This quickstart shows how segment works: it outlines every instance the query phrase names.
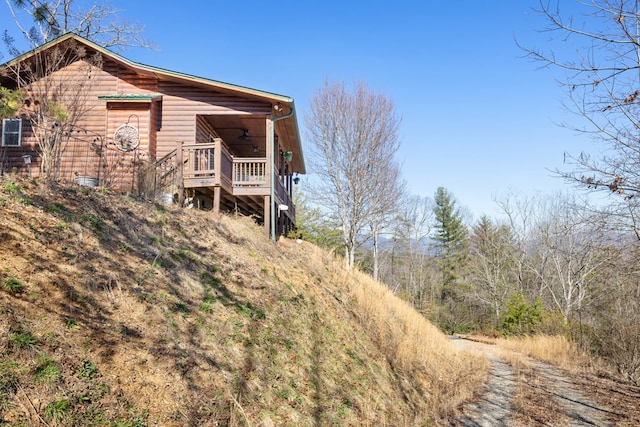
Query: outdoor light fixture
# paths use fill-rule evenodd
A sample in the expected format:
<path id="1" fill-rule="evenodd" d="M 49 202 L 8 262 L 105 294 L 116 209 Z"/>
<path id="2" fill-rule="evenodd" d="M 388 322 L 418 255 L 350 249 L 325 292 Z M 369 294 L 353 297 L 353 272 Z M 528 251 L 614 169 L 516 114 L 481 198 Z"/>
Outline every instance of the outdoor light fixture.
<path id="1" fill-rule="evenodd" d="M 278 112 L 282 110 L 282 104 L 281 106 L 280 102 L 278 102 L 273 106 L 275 107 L 273 107 L 275 111 L 279 111 Z"/>
<path id="2" fill-rule="evenodd" d="M 242 135 L 241 135 L 237 138 L 242 141 L 249 141 L 250 139 L 249 130 L 247 129 L 243 129 L 243 131 Z"/>
<path id="3" fill-rule="evenodd" d="M 300 179 L 300 178 L 296 172 L 296 176 L 293 179 L 293 183 L 297 185 L 298 183 L 299 185 Z"/>

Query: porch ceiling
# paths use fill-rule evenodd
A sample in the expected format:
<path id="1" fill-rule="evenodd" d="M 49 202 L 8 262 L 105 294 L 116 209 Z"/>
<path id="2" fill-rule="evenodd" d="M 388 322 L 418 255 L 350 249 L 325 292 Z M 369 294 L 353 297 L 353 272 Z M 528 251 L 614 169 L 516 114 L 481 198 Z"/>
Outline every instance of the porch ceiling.
<path id="1" fill-rule="evenodd" d="M 230 148 L 234 154 L 244 157 L 266 157 L 266 115 L 208 115 L 203 117 Z M 276 122 L 275 131 L 280 145 L 284 151 L 292 150 L 294 154 L 290 164 L 294 172 L 305 173 L 304 164 L 301 160 L 299 145 L 294 127 L 286 119 Z M 244 129 L 248 130 L 249 139 L 240 138 Z"/>

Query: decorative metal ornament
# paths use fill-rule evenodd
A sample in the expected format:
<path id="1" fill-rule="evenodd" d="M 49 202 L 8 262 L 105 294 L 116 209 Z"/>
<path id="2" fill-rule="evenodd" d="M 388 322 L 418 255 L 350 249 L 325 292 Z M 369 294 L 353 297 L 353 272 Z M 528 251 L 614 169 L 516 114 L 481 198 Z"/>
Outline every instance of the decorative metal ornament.
<path id="1" fill-rule="evenodd" d="M 140 141 L 139 132 L 137 128 L 128 123 L 123 125 L 116 129 L 113 139 L 115 144 L 118 149 L 125 152 L 129 152 L 135 150 L 139 145 Z"/>

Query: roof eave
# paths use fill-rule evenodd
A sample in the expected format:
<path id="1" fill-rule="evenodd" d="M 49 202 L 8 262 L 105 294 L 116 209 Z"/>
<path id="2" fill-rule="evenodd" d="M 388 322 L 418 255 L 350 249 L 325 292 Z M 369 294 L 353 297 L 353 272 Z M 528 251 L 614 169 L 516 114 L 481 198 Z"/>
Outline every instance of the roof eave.
<path id="1" fill-rule="evenodd" d="M 215 87 L 224 91 L 243 94 L 255 98 L 259 98 L 271 103 L 279 102 L 292 104 L 293 100 L 289 97 L 242 86 L 232 84 L 172 71 L 132 61 L 97 44 L 85 38 L 74 33 L 69 32 L 13 59 L 1 65 L 0 68 L 8 67 L 32 57 L 54 45 L 69 39 L 74 39 L 85 44 L 104 55 L 133 69 L 141 74 L 152 75 L 158 78 L 172 78 L 194 83 Z"/>
<path id="2" fill-rule="evenodd" d="M 40 46 L 14 58 L 6 63 L 0 65 L 0 69 L 11 66 L 32 57 L 54 45 L 69 39 L 74 39 L 88 46 L 98 52 L 142 74 L 151 75 L 159 79 L 165 78 L 170 79 L 175 79 L 196 84 L 214 87 L 219 90 L 231 93 L 240 94 L 256 99 L 262 100 L 275 106 L 278 103 L 285 104 L 295 112 L 292 116 L 301 160 L 301 169 L 300 173 L 306 173 L 306 169 L 302 152 L 302 144 L 296 115 L 294 100 L 290 97 L 241 86 L 172 71 L 135 62 L 128 59 L 101 46 L 85 38 L 74 33 L 69 32 Z"/>

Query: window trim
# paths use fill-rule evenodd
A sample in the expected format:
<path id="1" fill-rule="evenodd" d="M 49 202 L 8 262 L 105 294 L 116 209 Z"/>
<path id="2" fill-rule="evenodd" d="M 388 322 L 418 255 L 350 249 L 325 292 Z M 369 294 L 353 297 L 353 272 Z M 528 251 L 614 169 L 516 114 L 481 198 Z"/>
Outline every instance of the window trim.
<path id="1" fill-rule="evenodd" d="M 22 118 L 6 118 L 2 120 L 2 128 L 1 147 L 21 147 L 22 143 Z M 8 127 L 7 123 L 13 123 L 18 122 L 18 127 L 17 131 L 10 131 L 6 128 Z M 9 135 L 17 135 L 17 144 L 8 144 Z"/>

